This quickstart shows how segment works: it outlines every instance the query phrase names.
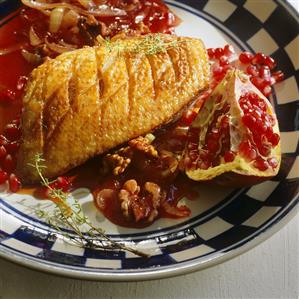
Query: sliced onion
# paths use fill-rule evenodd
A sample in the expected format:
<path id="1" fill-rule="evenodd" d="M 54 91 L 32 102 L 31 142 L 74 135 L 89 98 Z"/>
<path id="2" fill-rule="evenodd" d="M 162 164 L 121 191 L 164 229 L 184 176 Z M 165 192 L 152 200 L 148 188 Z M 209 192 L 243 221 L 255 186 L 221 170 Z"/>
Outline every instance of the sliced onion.
<path id="1" fill-rule="evenodd" d="M 52 51 L 56 53 L 60 54 L 71 51 L 75 50 L 78 48 L 74 45 L 68 44 L 64 42 L 62 42 L 59 44 L 49 42 L 46 38 L 45 42 L 48 48 Z"/>
<path id="2" fill-rule="evenodd" d="M 64 27 L 69 28 L 77 25 L 78 24 L 78 20 L 80 16 L 79 15 L 76 11 L 70 10 L 69 11 L 65 13 L 64 17 L 62 22 Z"/>
<path id="3" fill-rule="evenodd" d="M 88 8 L 92 6 L 93 5 L 94 5 L 93 1 L 89 0 L 77 0 L 78 3 L 80 3 L 80 5 L 87 9 Z"/>
<path id="4" fill-rule="evenodd" d="M 69 3 L 61 2 L 63 3 L 43 3 L 38 1 L 30 0 L 21 0 L 24 5 L 29 7 L 35 9 L 43 11 L 49 9 L 61 8 L 65 8 L 73 10 L 79 13 L 80 14 L 88 16 L 88 15 L 99 16 L 121 16 L 126 15 L 126 11 L 121 9 L 116 8 L 112 8 L 105 4 L 96 6 L 91 8 L 92 9 L 86 10 L 82 9 L 77 6 L 73 5 Z"/>
<path id="5" fill-rule="evenodd" d="M 22 49 L 22 48 L 26 45 L 22 43 L 9 47 L 0 49 L 0 56 L 3 56 L 11 53 Z"/>
<path id="6" fill-rule="evenodd" d="M 97 193 L 95 197 L 96 201 L 96 203 L 101 210 L 104 210 L 106 207 L 106 200 L 112 199 L 115 195 L 115 191 L 112 189 L 102 189 L 101 191 Z"/>
<path id="7" fill-rule="evenodd" d="M 50 15 L 49 30 L 51 33 L 55 33 L 59 31 L 63 18 L 64 12 L 64 8 L 56 8 L 52 10 Z"/>
<path id="8" fill-rule="evenodd" d="M 165 212 L 174 217 L 179 217 L 177 218 L 186 217 L 190 216 L 191 212 L 189 208 L 185 206 L 179 206 L 181 207 L 171 205 L 165 201 L 166 202 L 162 202 L 162 207 L 165 211 Z"/>
<path id="9" fill-rule="evenodd" d="M 21 53 L 25 60 L 30 63 L 34 65 L 37 65 L 41 63 L 42 61 L 42 57 L 40 55 L 36 54 L 34 54 L 24 49 L 22 49 Z"/>
<path id="10" fill-rule="evenodd" d="M 31 26 L 29 31 L 29 35 L 30 43 L 32 46 L 36 46 L 41 44 L 42 42 L 42 41 L 38 36 L 35 31 L 34 32 L 33 26 Z"/>

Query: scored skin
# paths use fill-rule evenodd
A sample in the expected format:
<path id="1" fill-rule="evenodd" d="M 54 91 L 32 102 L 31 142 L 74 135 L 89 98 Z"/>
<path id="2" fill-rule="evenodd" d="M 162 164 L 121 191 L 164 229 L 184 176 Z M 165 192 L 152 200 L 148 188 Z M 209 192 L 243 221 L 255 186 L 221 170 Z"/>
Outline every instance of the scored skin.
<path id="1" fill-rule="evenodd" d="M 207 54 L 202 42 L 196 39 L 186 38 L 180 38 L 173 36 L 161 36 L 168 41 L 177 40 L 178 44 L 164 52 L 148 55 L 144 53 L 121 52 L 104 46 L 88 47 L 61 55 L 55 59 L 45 63 L 33 71 L 27 86 L 24 98 L 24 111 L 22 117 L 22 140 L 18 160 L 18 173 L 25 182 L 33 182 L 39 180 L 36 170 L 29 165 L 37 154 L 41 154 L 45 160 L 43 174 L 47 177 L 55 177 L 64 173 L 70 169 L 83 163 L 91 157 L 105 152 L 131 139 L 147 133 L 156 127 L 167 122 L 179 111 L 197 96 L 199 92 L 208 87 L 209 79 L 209 68 Z M 142 41 L 142 37 L 117 41 L 126 45 Z"/>

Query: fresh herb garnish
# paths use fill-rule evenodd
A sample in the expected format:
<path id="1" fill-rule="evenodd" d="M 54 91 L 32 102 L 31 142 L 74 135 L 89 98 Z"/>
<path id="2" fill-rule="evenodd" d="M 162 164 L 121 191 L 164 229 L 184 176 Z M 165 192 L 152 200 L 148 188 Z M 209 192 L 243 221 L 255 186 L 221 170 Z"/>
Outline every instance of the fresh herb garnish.
<path id="1" fill-rule="evenodd" d="M 121 243 L 114 241 L 108 237 L 102 229 L 94 226 L 84 214 L 81 206 L 77 199 L 74 198 L 74 201 L 71 205 L 68 201 L 69 197 L 69 193 L 65 192 L 62 190 L 51 187 L 52 182 L 45 178 L 42 172 L 45 167 L 44 162 L 45 161 L 40 154 L 37 154 L 34 159 L 34 163 L 29 165 L 35 168 L 41 180 L 41 184 L 49 190 L 49 196 L 55 205 L 54 211 L 49 212 L 39 209 L 35 209 L 35 213 L 38 218 L 42 219 L 59 232 L 63 236 L 74 244 L 81 247 L 94 249 L 111 250 L 115 249 L 127 251 L 139 256 L 148 257 L 148 255 L 140 251 Z M 60 227 L 62 226 L 69 229 L 73 232 L 75 236 L 67 233 Z"/>
<path id="2" fill-rule="evenodd" d="M 111 41 L 111 38 L 102 39 L 104 38 L 98 38 L 98 43 L 103 46 L 107 48 L 109 53 L 115 51 L 119 55 L 124 52 L 129 53 L 152 55 L 160 53 L 165 53 L 168 49 L 174 48 L 178 46 L 179 41 L 175 40 L 168 41 L 163 38 L 161 34 L 148 34 L 143 38 L 139 40 L 137 38 L 136 42 L 129 43 L 125 43 L 122 39 Z"/>
<path id="3" fill-rule="evenodd" d="M 156 34 L 154 35 L 150 34 L 145 36 L 145 37 L 140 43 L 136 43 L 131 50 L 131 52 L 138 53 L 142 53 L 146 55 L 153 55 L 159 53 L 164 53 L 168 50 L 172 48 L 174 48 L 178 46 L 178 42 L 177 40 L 167 41 L 163 40 L 162 36 L 160 34 Z"/>

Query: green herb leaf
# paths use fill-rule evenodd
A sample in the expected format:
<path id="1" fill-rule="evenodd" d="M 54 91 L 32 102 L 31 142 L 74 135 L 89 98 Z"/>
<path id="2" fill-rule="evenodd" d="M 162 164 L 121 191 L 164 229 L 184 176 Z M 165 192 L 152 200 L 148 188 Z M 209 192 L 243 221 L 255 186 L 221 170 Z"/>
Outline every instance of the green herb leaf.
<path id="1" fill-rule="evenodd" d="M 125 245 L 125 244 L 110 239 L 101 228 L 95 227 L 84 214 L 81 206 L 77 199 L 74 199 L 74 203 L 71 205 L 68 203 L 69 193 L 65 192 L 62 190 L 51 187 L 51 183 L 48 179 L 44 177 L 42 172 L 45 167 L 43 164 L 45 161 L 40 154 L 35 156 L 34 161 L 30 166 L 34 167 L 40 177 L 41 183 L 44 187 L 48 188 L 50 197 L 54 200 L 55 207 L 52 212 L 47 212 L 38 208 L 35 209 L 35 213 L 38 218 L 42 219 L 59 232 L 60 234 L 73 243 L 81 247 L 96 249 L 102 249 L 111 250 L 115 249 L 127 251 L 134 253 L 136 255 L 144 257 L 148 257 L 148 255 L 140 251 Z M 69 229 L 73 232 L 75 236 L 65 232 L 61 227 L 62 226 Z"/>

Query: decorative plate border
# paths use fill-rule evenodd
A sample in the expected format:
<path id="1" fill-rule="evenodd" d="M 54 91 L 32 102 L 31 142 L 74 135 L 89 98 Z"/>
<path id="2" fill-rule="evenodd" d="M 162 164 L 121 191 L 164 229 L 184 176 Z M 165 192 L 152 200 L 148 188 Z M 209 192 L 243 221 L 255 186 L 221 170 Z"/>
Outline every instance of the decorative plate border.
<path id="1" fill-rule="evenodd" d="M 276 180 L 265 182 L 270 193 L 264 198 L 259 197 L 259 187 L 255 186 L 228 205 L 236 205 L 225 208 L 216 216 L 203 223 L 198 223 L 185 230 L 175 233 L 171 236 L 167 235 L 166 242 L 163 241 L 163 235 L 146 241 L 152 241 L 151 246 L 156 248 L 160 253 L 145 261 L 140 258 L 134 258 L 126 253 L 106 252 L 96 254 L 90 250 L 85 250 L 71 254 L 61 251 L 60 240 L 35 228 L 21 227 L 10 233 L 0 230 L 0 255 L 14 261 L 33 268 L 58 274 L 80 278 L 108 280 L 133 280 L 152 279 L 181 274 L 210 266 L 233 257 L 255 246 L 281 228 L 295 213 L 298 207 L 298 178 L 293 176 L 298 165 L 298 140 L 295 152 L 284 155 L 284 164 L 289 169 L 282 169 Z M 222 18 L 224 25 L 237 35 L 240 35 L 239 28 L 245 26 L 247 22 L 256 23 L 255 17 L 244 8 L 249 1 L 223 1 L 223 4 L 230 6 L 231 12 L 227 17 L 215 15 L 215 11 L 208 9 L 212 1 L 187 1 L 168 2 L 206 19 L 213 19 L 222 28 L 218 18 Z M 282 61 L 287 80 L 294 78 L 298 87 L 298 70 L 296 71 L 285 49 L 294 37 L 288 34 L 280 41 L 275 40 L 276 45 L 281 45 L 272 54 L 278 61 Z M 287 115 L 289 120 L 283 126 L 282 132 L 298 131 L 298 122 L 296 122 L 296 114 L 289 115 L 286 111 L 297 112 L 298 98 L 292 100 L 288 99 L 287 103 L 279 103 L 274 96 L 278 116 Z M 271 15 L 262 22 L 258 23 L 261 28 L 254 31 L 255 35 L 264 28 L 271 29 L 282 8 L 288 12 L 287 21 L 291 27 L 298 24 L 298 14 L 290 13 L 288 5 L 280 1 L 268 1 L 276 4 Z M 208 225 L 214 222 L 219 223 L 219 229 L 208 235 L 200 229 L 201 225 Z M 248 209 L 244 215 L 235 216 L 233 211 L 238 209 L 238 205 L 247 205 Z M 15 248 L 23 245 L 32 255 L 18 252 Z M 196 9 L 204 10 L 206 18 L 203 13 L 195 12 L 179 2 L 187 4 Z M 173 242 L 183 241 L 178 252 Z M 115 270 L 99 268 L 104 265 L 109 268 L 114 266 Z M 272 34 L 277 35 L 275 30 L 269 35 L 273 40 Z M 252 36 L 244 39 L 252 41 Z M 239 20 L 241 11 L 242 21 Z M 279 94 L 280 90 L 274 90 Z M 150 268 L 158 265 L 158 268 Z M 197 258 L 200 251 L 201 256 Z M 279 39 L 283 35 L 278 35 Z M 227 240 L 231 241 L 230 245 Z"/>

